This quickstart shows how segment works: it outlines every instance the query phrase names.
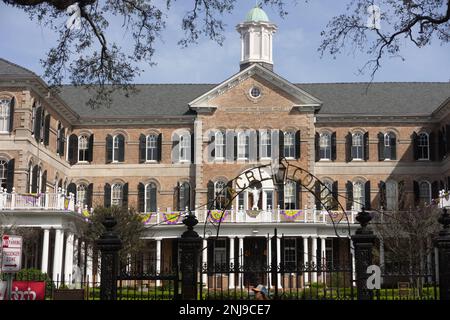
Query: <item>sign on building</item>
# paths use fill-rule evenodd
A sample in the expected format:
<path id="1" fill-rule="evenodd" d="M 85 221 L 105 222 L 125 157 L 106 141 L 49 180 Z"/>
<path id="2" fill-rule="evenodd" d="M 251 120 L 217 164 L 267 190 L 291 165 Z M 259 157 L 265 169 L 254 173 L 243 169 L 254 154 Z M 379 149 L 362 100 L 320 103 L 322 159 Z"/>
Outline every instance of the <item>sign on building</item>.
<path id="1" fill-rule="evenodd" d="M 18 272 L 21 268 L 22 246 L 22 237 L 13 235 L 2 235 L 2 255 L 1 272 L 5 273 L 9 273 Z"/>

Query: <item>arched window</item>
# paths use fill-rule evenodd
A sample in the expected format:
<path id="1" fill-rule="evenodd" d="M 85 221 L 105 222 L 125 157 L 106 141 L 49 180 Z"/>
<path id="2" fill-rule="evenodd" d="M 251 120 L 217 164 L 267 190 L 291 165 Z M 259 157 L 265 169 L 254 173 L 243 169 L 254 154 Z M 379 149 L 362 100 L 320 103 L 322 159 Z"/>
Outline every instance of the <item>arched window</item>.
<path id="1" fill-rule="evenodd" d="M 151 134 L 146 137 L 146 161 L 156 161 L 158 160 L 157 143 L 158 139 L 157 135 Z"/>
<path id="2" fill-rule="evenodd" d="M 321 193 L 321 195 L 320 195 L 322 203 L 331 205 L 333 203 L 332 199 L 329 198 L 332 197 L 333 185 L 334 184 L 330 181 L 328 180 L 324 180 L 323 183 L 325 187 L 322 186 Z"/>
<path id="3" fill-rule="evenodd" d="M 271 135 L 270 131 L 262 131 L 261 136 L 261 158 L 271 158 L 272 153 L 271 142 Z"/>
<path id="4" fill-rule="evenodd" d="M 363 138 L 363 134 L 361 133 L 354 133 L 352 139 L 352 159 L 361 160 L 364 158 L 364 152 L 363 148 L 364 148 Z"/>
<path id="5" fill-rule="evenodd" d="M 285 209 L 295 209 L 296 205 L 296 185 L 294 181 L 289 181 L 285 184 L 284 189 L 284 201 Z"/>
<path id="6" fill-rule="evenodd" d="M 122 184 L 114 184 L 112 185 L 111 200 L 111 205 L 120 206 L 122 206 L 123 194 L 123 188 Z"/>
<path id="7" fill-rule="evenodd" d="M 398 186 L 397 182 L 392 180 L 388 180 L 386 183 L 386 209 L 389 210 L 397 210 L 398 206 Z"/>
<path id="8" fill-rule="evenodd" d="M 248 133 L 244 132 L 239 132 L 238 135 L 238 159 L 248 159 L 249 157 L 249 137 Z"/>
<path id="9" fill-rule="evenodd" d="M 152 182 L 152 183 L 147 184 L 145 187 L 145 212 L 157 212 L 157 188 L 156 184 Z"/>
<path id="10" fill-rule="evenodd" d="M 7 185 L 7 170 L 8 165 L 7 161 L 3 160 L 0 160 L 0 187 L 6 189 Z"/>
<path id="11" fill-rule="evenodd" d="M 85 162 L 89 160 L 88 157 L 89 144 L 89 140 L 87 136 L 83 135 L 80 135 L 78 139 L 78 162 Z"/>
<path id="12" fill-rule="evenodd" d="M 191 139 L 189 134 L 182 134 L 180 137 L 180 148 L 179 153 L 180 157 L 180 161 L 185 162 L 191 161 L 190 160 L 191 155 L 190 152 L 191 145 L 190 147 Z"/>
<path id="13" fill-rule="evenodd" d="M 353 183 L 353 204 L 354 210 L 359 212 L 365 204 L 365 187 L 363 182 L 359 181 Z"/>
<path id="14" fill-rule="evenodd" d="M 186 207 L 190 208 L 190 186 L 188 182 L 183 182 L 179 187 L 179 193 L 178 206 L 178 210 L 182 211 L 185 210 Z"/>
<path id="15" fill-rule="evenodd" d="M 419 185 L 419 195 L 420 203 L 421 205 L 430 204 L 431 202 L 431 184 L 427 181 L 421 181 Z"/>
<path id="16" fill-rule="evenodd" d="M 118 134 L 113 137 L 113 151 L 112 149 L 113 155 L 113 162 L 123 162 L 124 160 L 124 137 L 122 134 Z"/>
<path id="17" fill-rule="evenodd" d="M 10 108 L 10 104 L 11 100 L 7 99 L 1 99 L 0 102 L 0 132 L 8 132 L 10 128 L 9 129 L 10 117 Z"/>
<path id="18" fill-rule="evenodd" d="M 427 133 L 420 133 L 418 137 L 418 159 L 421 160 L 429 160 L 429 137 Z"/>
<path id="19" fill-rule="evenodd" d="M 320 153 L 320 159 L 326 159 L 330 160 L 331 158 L 331 137 L 329 133 L 322 133 L 321 132 L 319 141 Z"/>
<path id="20" fill-rule="evenodd" d="M 224 133 L 220 131 L 219 131 L 215 133 L 215 159 L 218 160 L 223 160 L 225 156 L 225 142 Z"/>
<path id="21" fill-rule="evenodd" d="M 391 132 L 389 132 L 384 134 L 384 159 L 391 160 L 396 160 L 396 137 L 395 133 Z"/>
<path id="22" fill-rule="evenodd" d="M 77 202 L 80 206 L 84 207 L 85 204 L 87 204 L 87 196 L 86 198 L 87 192 L 87 186 L 84 184 L 80 184 L 77 186 L 76 195 Z"/>
<path id="23" fill-rule="evenodd" d="M 218 209 L 222 209 L 225 207 L 226 197 L 226 183 L 223 181 L 216 181 L 214 185 L 215 204 L 215 208 Z"/>
<path id="24" fill-rule="evenodd" d="M 284 132 L 284 157 L 287 158 L 295 158 L 295 133 L 293 132 Z"/>

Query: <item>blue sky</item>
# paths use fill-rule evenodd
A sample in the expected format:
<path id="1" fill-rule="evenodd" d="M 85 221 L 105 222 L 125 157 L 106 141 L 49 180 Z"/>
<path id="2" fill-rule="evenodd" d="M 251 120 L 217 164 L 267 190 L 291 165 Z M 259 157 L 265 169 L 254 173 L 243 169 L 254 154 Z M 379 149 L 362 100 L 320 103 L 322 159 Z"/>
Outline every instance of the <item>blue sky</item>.
<path id="1" fill-rule="evenodd" d="M 370 73 L 359 75 L 357 70 L 367 61 L 367 57 L 359 52 L 354 53 L 350 51 L 335 58 L 327 56 L 321 57 L 317 50 L 321 40 L 320 33 L 332 17 L 345 11 L 345 1 L 322 0 L 310 1 L 306 4 L 302 1 L 287 1 L 289 14 L 282 19 L 271 7 L 264 8 L 272 22 L 278 26 L 273 45 L 274 71 L 293 83 L 338 82 L 361 82 L 370 80 Z M 254 0 L 239 1 L 233 13 L 224 16 L 226 41 L 221 46 L 206 38 L 200 39 L 199 43 L 184 49 L 176 44 L 182 37 L 181 20 L 191 2 L 183 0 L 174 3 L 167 13 L 167 26 L 156 46 L 156 52 L 153 59 L 157 66 L 140 65 L 145 71 L 136 79 L 135 83 L 219 83 L 239 70 L 240 46 L 239 36 L 234 27 L 245 18 L 246 14 L 255 4 Z M 34 21 L 30 21 L 27 15 L 18 9 L 8 7 L 0 2 L 0 19 L 1 57 L 23 66 L 42 76 L 42 69 L 38 60 L 44 57 L 47 50 L 55 44 L 56 38 L 53 32 Z M 381 69 L 376 75 L 374 81 L 442 81 L 446 82 L 450 80 L 450 64 L 449 45 L 443 45 L 436 39 L 430 47 L 418 49 L 406 41 L 402 51 L 405 62 L 398 58 L 384 58 Z M 125 40 L 124 31 L 120 28 L 121 20 L 112 20 L 110 38 L 116 40 L 124 47 L 132 43 Z"/>

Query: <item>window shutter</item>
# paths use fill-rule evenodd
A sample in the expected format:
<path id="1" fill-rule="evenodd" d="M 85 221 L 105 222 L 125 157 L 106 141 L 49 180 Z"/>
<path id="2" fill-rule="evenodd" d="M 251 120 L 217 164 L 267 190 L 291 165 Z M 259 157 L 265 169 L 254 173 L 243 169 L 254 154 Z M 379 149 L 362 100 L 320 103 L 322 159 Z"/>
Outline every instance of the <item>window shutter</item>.
<path id="1" fill-rule="evenodd" d="M 146 137 L 144 134 L 140 134 L 139 139 L 139 163 L 144 163 L 146 160 L 146 152 L 147 154 L 146 147 Z"/>
<path id="2" fill-rule="evenodd" d="M 301 131 L 299 130 L 297 130 L 295 134 L 295 157 L 296 159 L 300 159 L 301 155 Z"/>
<path id="3" fill-rule="evenodd" d="M 278 153 L 280 160 L 283 156 L 284 158 L 284 132 L 281 130 L 279 130 L 278 142 L 279 144 L 279 151 Z"/>
<path id="4" fill-rule="evenodd" d="M 112 162 L 113 146 L 113 138 L 112 136 L 108 134 L 106 137 L 106 163 L 110 163 Z"/>
<path id="5" fill-rule="evenodd" d="M 42 111 L 42 107 L 38 107 L 36 110 L 35 120 L 34 127 L 34 132 L 35 140 L 39 142 L 40 142 L 41 126 Z"/>
<path id="6" fill-rule="evenodd" d="M 43 173 L 42 178 L 41 193 L 45 193 L 46 192 L 47 180 L 47 171 L 46 169 Z"/>
<path id="7" fill-rule="evenodd" d="M 297 209 L 301 210 L 302 208 L 302 199 L 301 194 L 302 196 L 301 189 L 301 184 L 299 182 L 295 182 L 296 188 L 296 201 Z"/>
<path id="8" fill-rule="evenodd" d="M 46 147 L 49 143 L 50 125 L 50 122 L 51 118 L 50 114 L 47 114 L 45 118 L 44 125 L 44 145 L 46 145 Z"/>
<path id="9" fill-rule="evenodd" d="M 190 151 L 191 163 L 195 163 L 195 137 L 194 133 L 191 133 L 190 138 L 190 150 L 188 150 L 188 155 Z"/>
<path id="10" fill-rule="evenodd" d="M 446 135 L 446 150 L 447 150 L 446 154 L 448 155 L 450 152 L 450 125 L 446 125 L 445 127 L 446 131 L 445 129 Z"/>
<path id="11" fill-rule="evenodd" d="M 316 132 L 315 135 L 315 161 L 319 161 L 320 159 L 320 144 L 319 146 L 320 137 L 319 133 Z"/>
<path id="12" fill-rule="evenodd" d="M 93 160 L 93 150 L 94 138 L 94 134 L 91 134 L 88 141 L 88 151 L 87 160 L 90 162 L 94 161 Z"/>
<path id="13" fill-rule="evenodd" d="M 123 192 L 122 207 L 126 209 L 128 208 L 128 192 L 129 186 L 128 188 L 129 184 L 127 183 L 126 182 L 123 186 L 123 190 L 122 190 Z"/>
<path id="14" fill-rule="evenodd" d="M 354 157 L 355 159 L 354 149 L 352 145 L 352 134 L 349 132 L 346 136 L 346 145 L 345 143 L 346 151 L 346 162 L 350 162 Z"/>
<path id="15" fill-rule="evenodd" d="M 413 158 L 414 160 L 418 160 L 419 159 L 419 155 L 418 138 L 418 134 L 415 132 L 413 132 L 412 136 L 413 154 Z"/>
<path id="16" fill-rule="evenodd" d="M 78 159 L 78 138 L 75 134 L 71 134 L 69 138 L 69 142 L 68 159 L 70 164 L 72 165 L 76 163 Z"/>
<path id="17" fill-rule="evenodd" d="M 145 187 L 143 183 L 139 183 L 138 186 L 138 212 L 142 212 L 141 213 L 145 212 Z"/>
<path id="18" fill-rule="evenodd" d="M 235 147 L 234 146 L 234 132 L 231 130 L 226 130 L 225 135 L 226 140 L 225 142 L 226 148 L 225 153 L 226 161 L 232 161 L 235 159 L 234 156 Z"/>
<path id="19" fill-rule="evenodd" d="M 234 160 L 237 160 L 238 152 L 238 136 L 236 132 L 233 139 L 234 143 L 233 142 L 234 146 Z"/>
<path id="20" fill-rule="evenodd" d="M 365 161 L 369 160 L 370 151 L 369 138 L 369 134 L 370 133 L 366 132 L 363 137 L 364 153 L 364 159 Z"/>
<path id="21" fill-rule="evenodd" d="M 156 158 L 158 162 L 161 162 L 162 160 L 162 133 L 159 133 L 157 139 L 157 158 Z"/>
<path id="22" fill-rule="evenodd" d="M 65 142 L 65 128 L 61 128 L 60 132 L 60 136 L 58 142 L 58 152 L 60 156 L 64 156 Z"/>
<path id="23" fill-rule="evenodd" d="M 314 187 L 315 197 L 315 205 L 317 210 L 321 210 L 322 209 L 321 196 L 321 184 L 317 182 L 316 182 Z"/>
<path id="24" fill-rule="evenodd" d="M 396 160 L 396 135 L 392 133 L 391 132 L 390 145 L 390 159 L 392 160 Z"/>
<path id="25" fill-rule="evenodd" d="M 334 181 L 332 185 L 332 191 L 333 201 L 332 208 L 333 210 L 337 210 L 339 209 L 338 205 L 339 201 L 338 194 L 338 181 Z"/>
<path id="26" fill-rule="evenodd" d="M 257 155 L 258 153 L 258 144 L 257 131 L 252 129 L 249 133 L 249 161 L 257 161 L 258 159 Z"/>
<path id="27" fill-rule="evenodd" d="M 10 102 L 9 109 L 9 128 L 8 128 L 10 133 L 13 132 L 14 120 L 14 112 L 15 102 L 15 98 L 13 97 Z"/>
<path id="28" fill-rule="evenodd" d="M 365 198 L 365 205 L 364 205 L 366 210 L 371 210 L 371 195 L 370 180 L 368 181 L 366 181 L 365 186 L 365 194 L 364 192 Z"/>
<path id="29" fill-rule="evenodd" d="M 32 184 L 31 193 L 36 193 L 38 192 L 37 188 L 38 178 L 38 167 L 39 166 L 35 165 L 32 170 Z"/>
<path id="30" fill-rule="evenodd" d="M 67 187 L 66 194 L 69 195 L 70 195 L 71 192 L 74 196 L 75 202 L 76 200 L 76 190 L 77 188 L 75 183 L 70 183 Z"/>
<path id="31" fill-rule="evenodd" d="M 150 187 L 151 187 L 150 192 L 150 212 L 157 212 L 157 190 L 155 185 L 151 184 Z"/>
<path id="32" fill-rule="evenodd" d="M 417 181 L 413 181 L 414 198 L 415 204 L 417 205 L 420 199 L 419 183 Z"/>
<path id="33" fill-rule="evenodd" d="M 213 131 L 209 131 L 208 136 L 209 145 L 208 148 L 208 162 L 210 162 L 214 161 L 216 155 L 215 144 L 215 133 L 217 133 Z"/>
<path id="34" fill-rule="evenodd" d="M 123 135 L 121 134 L 119 134 L 118 137 L 119 150 L 118 161 L 120 162 L 124 162 L 125 154 L 125 140 Z"/>
<path id="35" fill-rule="evenodd" d="M 439 161 L 443 159 L 445 151 L 444 152 L 445 148 L 444 143 L 444 138 L 442 130 L 439 130 L 438 133 L 438 159 Z"/>
<path id="36" fill-rule="evenodd" d="M 434 181 L 433 183 L 432 181 L 431 187 L 431 191 L 432 199 L 438 199 L 439 197 L 439 183 L 438 181 Z"/>
<path id="37" fill-rule="evenodd" d="M 260 160 L 262 153 L 261 136 L 261 135 L 263 131 L 257 130 L 256 133 L 256 159 L 257 161 Z M 271 147 L 273 146 L 272 137 L 271 139 Z M 267 130 L 267 134 L 271 134 L 269 130 Z M 273 153 L 274 152 L 272 152 L 271 157 Z"/>
<path id="38" fill-rule="evenodd" d="M 429 137 L 429 157 L 430 161 L 435 161 L 436 159 L 436 155 L 435 157 L 436 151 L 436 141 L 435 134 L 434 132 L 430 132 Z"/>
<path id="39" fill-rule="evenodd" d="M 331 136 L 331 160 L 335 161 L 337 157 L 336 146 L 336 132 L 333 132 Z"/>
<path id="40" fill-rule="evenodd" d="M 86 199 L 86 205 L 90 208 L 92 207 L 93 191 L 93 183 L 90 183 L 87 188 Z"/>
<path id="41" fill-rule="evenodd" d="M 379 184 L 379 204 L 380 208 L 385 209 L 386 209 L 387 204 L 386 203 L 386 185 L 384 181 L 380 181 Z"/>
<path id="42" fill-rule="evenodd" d="M 179 182 L 177 182 L 177 186 L 175 187 L 174 200 L 174 206 L 173 204 L 174 209 L 179 211 L 180 209 L 180 186 Z"/>
<path id="43" fill-rule="evenodd" d="M 207 184 L 207 209 L 209 210 L 211 209 L 215 209 L 215 204 L 214 183 L 211 181 L 210 180 Z"/>
<path id="44" fill-rule="evenodd" d="M 284 209 L 284 187 L 279 187 L 277 191 L 278 199 L 278 204 L 280 207 L 280 209 Z"/>
<path id="45" fill-rule="evenodd" d="M 346 193 L 347 199 L 346 206 L 346 210 L 351 210 L 351 208 L 353 205 L 353 184 L 351 181 L 347 181 L 346 186 Z"/>
<path id="46" fill-rule="evenodd" d="M 173 133 L 172 148 L 172 163 L 178 163 L 179 161 L 179 149 L 180 137 L 177 133 Z"/>
<path id="47" fill-rule="evenodd" d="M 14 177 L 15 163 L 15 159 L 12 159 L 8 161 L 7 165 L 6 188 L 8 193 L 11 193 L 14 185 Z"/>
<path id="48" fill-rule="evenodd" d="M 276 161 L 277 160 L 284 156 L 284 151 L 281 147 L 280 149 L 280 139 L 281 137 L 284 143 L 284 135 L 279 133 L 279 130 L 271 130 L 271 143 L 272 155 L 272 159 Z M 281 154 L 280 152 L 281 149 Z"/>
<path id="49" fill-rule="evenodd" d="M 111 185 L 108 183 L 106 183 L 104 187 L 104 207 L 107 208 L 111 207 Z"/>
<path id="50" fill-rule="evenodd" d="M 384 149 L 384 134 L 380 132 L 378 134 L 378 157 L 379 161 L 381 161 L 385 160 Z"/>

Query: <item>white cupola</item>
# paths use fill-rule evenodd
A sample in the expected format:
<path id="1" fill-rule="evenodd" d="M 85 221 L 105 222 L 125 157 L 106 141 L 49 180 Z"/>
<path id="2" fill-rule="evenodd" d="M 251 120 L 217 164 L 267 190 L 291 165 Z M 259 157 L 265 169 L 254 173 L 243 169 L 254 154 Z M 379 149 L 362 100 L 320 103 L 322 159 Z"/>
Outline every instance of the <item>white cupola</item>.
<path id="1" fill-rule="evenodd" d="M 246 68 L 253 63 L 258 63 L 267 68 L 273 71 L 272 48 L 272 37 L 277 29 L 276 25 L 270 22 L 266 13 L 258 6 L 257 6 L 249 11 L 244 22 L 237 25 L 236 30 L 241 34 L 241 48 L 240 71 Z"/>

